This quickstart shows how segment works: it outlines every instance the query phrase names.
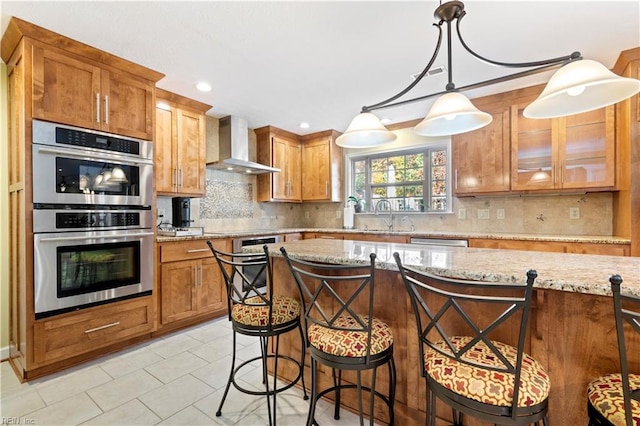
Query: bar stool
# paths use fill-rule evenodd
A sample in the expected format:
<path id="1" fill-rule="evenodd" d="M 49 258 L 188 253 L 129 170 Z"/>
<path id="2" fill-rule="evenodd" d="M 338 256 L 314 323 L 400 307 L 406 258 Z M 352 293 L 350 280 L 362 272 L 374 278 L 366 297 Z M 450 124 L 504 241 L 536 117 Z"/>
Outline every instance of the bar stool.
<path id="1" fill-rule="evenodd" d="M 334 419 L 340 419 L 341 390 L 356 389 L 358 394 L 358 410 L 361 426 L 364 422 L 362 391 L 369 392 L 369 423 L 373 426 L 375 397 L 380 399 L 389 407 L 389 425 L 394 424 L 394 404 L 396 384 L 396 375 L 393 357 L 393 336 L 389 326 L 373 316 L 374 300 L 374 264 L 376 256 L 372 252 L 368 265 L 333 265 L 290 258 L 284 247 L 280 248 L 297 284 L 303 309 L 307 343 L 311 357 L 311 401 L 306 426 L 316 425 L 315 412 L 318 399 L 333 391 L 335 396 Z M 318 393 L 318 362 L 332 369 L 333 385 Z M 389 384 L 388 397 L 376 390 L 377 367 L 388 364 Z M 356 384 L 342 382 L 343 370 L 356 371 Z M 371 370 L 371 381 L 369 386 L 363 386 L 361 372 Z"/>
<path id="2" fill-rule="evenodd" d="M 638 352 L 629 351 L 627 344 L 633 334 L 640 334 L 640 297 L 621 294 L 621 285 L 623 280 L 620 275 L 613 275 L 609 279 L 613 296 L 613 304 L 621 369 L 621 373 L 610 374 L 596 378 L 589 384 L 587 389 L 589 426 L 604 425 L 636 426 L 640 425 L 640 374 L 630 374 L 629 369 L 628 356 L 635 354 L 637 360 Z"/>
<path id="3" fill-rule="evenodd" d="M 472 281 L 440 277 L 415 268 L 402 265 L 400 255 L 396 252 L 394 257 L 411 301 L 416 321 L 421 363 L 421 374 L 426 380 L 426 403 L 427 425 L 435 425 L 436 397 L 452 408 L 455 425 L 462 425 L 464 414 L 495 424 L 510 425 L 522 425 L 542 421 L 546 424 L 550 383 L 547 373 L 537 361 L 523 351 L 534 283 L 537 273 L 532 270 L 528 271 L 526 283 L 507 283 Z M 499 341 L 515 334 L 518 346 L 512 346 Z"/>
<path id="4" fill-rule="evenodd" d="M 233 348 L 231 370 L 216 416 L 221 416 L 224 403 L 231 385 L 241 392 L 251 395 L 267 396 L 269 425 L 276 425 L 276 398 L 277 394 L 290 388 L 301 380 L 305 400 L 308 398 L 303 376 L 305 351 L 304 350 L 304 337 L 300 317 L 300 305 L 298 301 L 286 296 L 273 295 L 273 281 L 271 264 L 266 244 L 263 253 L 228 253 L 215 249 L 211 241 L 206 241 L 217 262 L 225 281 L 227 293 L 228 317 L 232 324 L 233 338 Z M 265 390 L 257 391 L 245 388 L 238 384 L 236 377 L 242 368 L 257 360 L 261 360 Z M 258 337 L 260 341 L 261 356 L 252 358 L 235 367 L 236 359 L 236 333 L 248 336 Z M 279 354 L 279 340 L 281 335 L 295 329 L 299 330 L 302 348 L 302 355 L 299 361 L 287 356 Z M 278 363 L 281 359 L 294 363 L 298 370 L 298 375 L 290 382 L 277 388 Z M 267 367 L 269 359 L 273 361 L 273 387 L 269 386 Z M 275 338 L 275 353 L 268 354 L 268 343 L 271 338 Z M 266 295 L 262 286 L 265 279 L 267 288 Z M 273 412 L 271 408 L 271 397 L 273 397 Z"/>

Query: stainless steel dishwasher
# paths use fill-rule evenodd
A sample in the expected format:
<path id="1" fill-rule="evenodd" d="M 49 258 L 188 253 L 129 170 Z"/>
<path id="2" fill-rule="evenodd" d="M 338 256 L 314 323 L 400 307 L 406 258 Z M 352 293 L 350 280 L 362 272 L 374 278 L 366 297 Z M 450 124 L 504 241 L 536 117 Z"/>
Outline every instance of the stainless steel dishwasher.
<path id="1" fill-rule="evenodd" d="M 464 247 L 468 247 L 468 240 L 454 239 L 447 239 L 425 238 L 411 238 L 410 241 L 411 244 L 423 245 L 436 246 Z"/>

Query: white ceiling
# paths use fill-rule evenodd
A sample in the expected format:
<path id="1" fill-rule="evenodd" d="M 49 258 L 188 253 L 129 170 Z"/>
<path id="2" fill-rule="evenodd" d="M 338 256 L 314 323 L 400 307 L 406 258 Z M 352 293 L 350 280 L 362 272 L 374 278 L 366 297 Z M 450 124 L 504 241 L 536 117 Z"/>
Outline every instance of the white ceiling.
<path id="1" fill-rule="evenodd" d="M 208 114 L 217 117 L 236 115 L 246 118 L 252 128 L 271 125 L 301 134 L 333 128 L 342 132 L 363 105 L 370 105 L 392 96 L 410 83 L 409 75 L 421 71 L 431 57 L 437 36 L 433 15 L 438 1 L 390 2 L 369 1 L 291 2 L 195 2 L 173 1 L 149 2 L 42 2 L 1 0 L 2 34 L 11 16 L 15 16 L 163 73 L 167 76 L 158 82 L 158 87 L 213 105 Z M 610 1 L 499 1 L 467 0 L 461 31 L 470 47 L 483 56 L 505 62 L 523 62 L 565 55 L 577 50 L 586 58 L 597 60 L 611 68 L 621 50 L 640 46 L 640 0 Z M 454 44 L 453 79 L 458 87 L 514 72 L 507 69 L 489 66 L 471 57 Z M 424 117 L 432 100 L 377 111 L 377 115 L 398 122 Z M 469 92 L 471 98 L 546 81 L 549 73 Z M 446 74 L 425 79 L 407 97 L 414 97 L 444 90 Z M 201 80 L 208 81 L 214 89 L 206 95 L 195 90 L 194 84 Z M 434 65 L 446 65 L 445 43 Z M 302 130 L 298 126 L 303 120 L 311 123 L 310 129 Z"/>

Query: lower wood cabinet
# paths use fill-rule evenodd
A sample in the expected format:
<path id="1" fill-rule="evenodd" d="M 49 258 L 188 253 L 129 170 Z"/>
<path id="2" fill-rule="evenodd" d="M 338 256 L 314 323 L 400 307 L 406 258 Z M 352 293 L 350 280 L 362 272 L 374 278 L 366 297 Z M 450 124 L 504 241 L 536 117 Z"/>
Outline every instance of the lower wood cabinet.
<path id="1" fill-rule="evenodd" d="M 630 244 L 606 244 L 547 241 L 504 240 L 492 239 L 469 239 L 469 247 L 480 248 L 535 251 L 567 253 L 590 254 L 628 256 L 630 255 Z"/>
<path id="2" fill-rule="evenodd" d="M 37 364 L 43 364 L 67 359 L 75 356 L 111 345 L 117 342 L 152 332 L 155 325 L 155 313 L 152 295 L 137 298 L 86 309 L 81 311 L 57 316 L 51 319 L 37 320 L 34 325 L 34 359 Z"/>
<path id="3" fill-rule="evenodd" d="M 162 243 L 159 247 L 160 261 L 159 275 L 160 291 L 160 320 L 161 326 L 200 317 L 217 317 L 226 313 L 226 291 L 224 285 L 224 280 L 217 264 L 205 240 L 193 240 L 187 241 Z M 224 251 L 231 251 L 231 241 L 224 238 L 211 241 L 217 249 Z"/>

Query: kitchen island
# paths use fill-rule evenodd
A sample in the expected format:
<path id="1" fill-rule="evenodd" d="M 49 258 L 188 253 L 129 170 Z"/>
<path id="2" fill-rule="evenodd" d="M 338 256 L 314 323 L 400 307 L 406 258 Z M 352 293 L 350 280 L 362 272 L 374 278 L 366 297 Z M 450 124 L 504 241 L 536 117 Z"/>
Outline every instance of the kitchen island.
<path id="1" fill-rule="evenodd" d="M 623 291 L 640 296 L 640 258 L 632 257 L 551 253 L 525 251 L 428 246 L 345 240 L 315 239 L 271 245 L 274 273 L 274 293 L 297 296 L 297 289 L 278 249 L 283 245 L 291 256 L 313 261 L 340 264 L 366 263 L 370 253 L 376 253 L 376 316 L 391 325 L 394 335 L 394 349 L 398 379 L 396 398 L 396 424 L 422 424 L 424 420 L 424 381 L 419 372 L 418 347 L 411 307 L 392 255 L 397 251 L 404 263 L 443 276 L 491 281 L 524 281 L 526 271 L 534 268 L 537 272 L 526 350 L 544 365 L 551 378 L 551 391 L 549 401 L 549 424 L 566 425 L 587 424 L 586 403 L 586 387 L 590 380 L 604 374 L 619 371 L 616 336 L 608 278 L 612 274 L 619 274 L 624 278 Z M 630 361 L 630 371 L 640 371 L 640 338 L 632 343 Z M 299 355 L 299 340 L 281 341 L 293 357 Z M 328 385 L 331 379 L 331 371 L 319 369 L 320 387 Z M 382 368 L 378 378 L 380 389 L 386 389 L 386 375 Z M 451 411 L 439 405 L 437 414 L 446 419 Z M 375 413 L 381 422 L 385 421 L 386 411 L 381 407 Z M 353 399 L 343 396 L 343 404 L 352 406 Z M 247 251 L 259 251 L 261 247 L 253 247 Z M 468 424 L 481 424 L 467 418 Z"/>

